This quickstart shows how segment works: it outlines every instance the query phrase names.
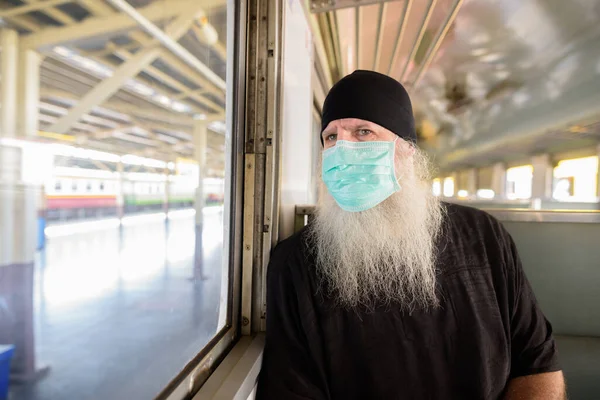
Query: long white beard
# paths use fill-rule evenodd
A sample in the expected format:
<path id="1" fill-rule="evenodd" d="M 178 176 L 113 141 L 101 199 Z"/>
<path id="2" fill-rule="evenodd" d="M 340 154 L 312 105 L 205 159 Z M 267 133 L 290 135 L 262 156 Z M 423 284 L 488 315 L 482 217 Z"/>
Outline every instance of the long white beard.
<path id="1" fill-rule="evenodd" d="M 315 252 L 317 269 L 321 279 L 321 289 L 326 288 L 341 306 L 348 308 L 359 306 L 371 308 L 378 304 L 399 304 L 404 310 L 429 309 L 438 305 L 436 293 L 436 240 L 441 232 L 444 215 L 444 207 L 432 193 L 428 183 L 424 178 L 427 174 L 428 164 L 426 157 L 417 151 L 411 174 L 399 180 L 402 189 L 375 207 L 361 212 L 347 212 L 341 209 L 323 184 L 315 217 L 309 231 L 309 239 Z"/>

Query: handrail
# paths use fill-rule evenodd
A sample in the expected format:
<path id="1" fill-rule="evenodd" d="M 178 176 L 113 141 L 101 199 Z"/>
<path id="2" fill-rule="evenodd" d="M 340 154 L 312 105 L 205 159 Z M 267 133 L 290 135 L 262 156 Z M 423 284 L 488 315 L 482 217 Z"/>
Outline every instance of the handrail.
<path id="1" fill-rule="evenodd" d="M 513 208 L 509 209 L 494 209 L 484 208 L 483 210 L 496 218 L 502 222 L 537 222 L 546 223 L 550 222 L 555 223 L 600 223 L 600 210 L 564 210 L 556 209 L 542 210 L 520 209 Z M 316 207 L 313 205 L 296 205 L 294 227 L 295 232 L 299 231 L 302 227 L 306 225 L 308 219 L 314 214 Z"/>

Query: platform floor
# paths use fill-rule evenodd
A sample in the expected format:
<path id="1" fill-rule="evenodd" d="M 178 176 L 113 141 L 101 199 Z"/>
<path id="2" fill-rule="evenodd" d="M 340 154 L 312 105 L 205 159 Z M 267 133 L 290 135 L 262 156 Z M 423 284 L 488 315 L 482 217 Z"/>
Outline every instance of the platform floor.
<path id="1" fill-rule="evenodd" d="M 205 213 L 202 263 L 195 264 L 195 218 L 189 215 L 171 220 L 167 228 L 164 221 L 153 219 L 131 221 L 125 228 L 107 227 L 92 232 L 49 238 L 45 251 L 36 259 L 35 293 L 35 331 L 38 361 L 51 367 L 49 374 L 35 384 L 11 386 L 10 400 L 123 399 L 152 399 L 217 332 L 221 295 L 222 241 L 223 235 L 222 212 Z"/>

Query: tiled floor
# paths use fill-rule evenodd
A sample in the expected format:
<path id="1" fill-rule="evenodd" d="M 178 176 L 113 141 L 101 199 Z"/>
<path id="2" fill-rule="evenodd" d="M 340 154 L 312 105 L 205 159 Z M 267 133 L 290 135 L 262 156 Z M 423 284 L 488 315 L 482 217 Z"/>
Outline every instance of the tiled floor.
<path id="1" fill-rule="evenodd" d="M 190 215 L 171 220 L 167 230 L 163 221 L 133 221 L 121 230 L 117 227 L 105 228 L 92 232 L 49 239 L 45 252 L 40 255 L 36 265 L 35 329 L 39 362 L 51 366 L 50 374 L 35 384 L 12 387 L 11 400 L 122 399 L 152 399 L 216 333 L 220 311 L 222 254 L 222 212 L 205 214 L 203 241 L 203 271 L 194 267 L 195 245 L 194 217 Z"/>

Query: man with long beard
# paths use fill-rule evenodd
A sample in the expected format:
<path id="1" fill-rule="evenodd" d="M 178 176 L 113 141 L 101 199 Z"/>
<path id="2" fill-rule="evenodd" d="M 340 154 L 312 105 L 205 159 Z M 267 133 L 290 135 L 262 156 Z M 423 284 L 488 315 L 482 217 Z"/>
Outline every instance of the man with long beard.
<path id="1" fill-rule="evenodd" d="M 315 217 L 304 230 L 279 244 L 272 254 L 268 275 L 266 344 L 257 399 L 298 400 L 349 399 L 565 399 L 565 390 L 551 328 L 535 299 L 522 268 L 513 240 L 498 221 L 480 210 L 440 202 L 430 191 L 428 158 L 416 147 L 416 135 L 410 98 L 402 85 L 393 79 L 375 72 L 357 71 L 338 82 L 328 94 L 323 107 L 322 134 L 322 189 Z"/>

